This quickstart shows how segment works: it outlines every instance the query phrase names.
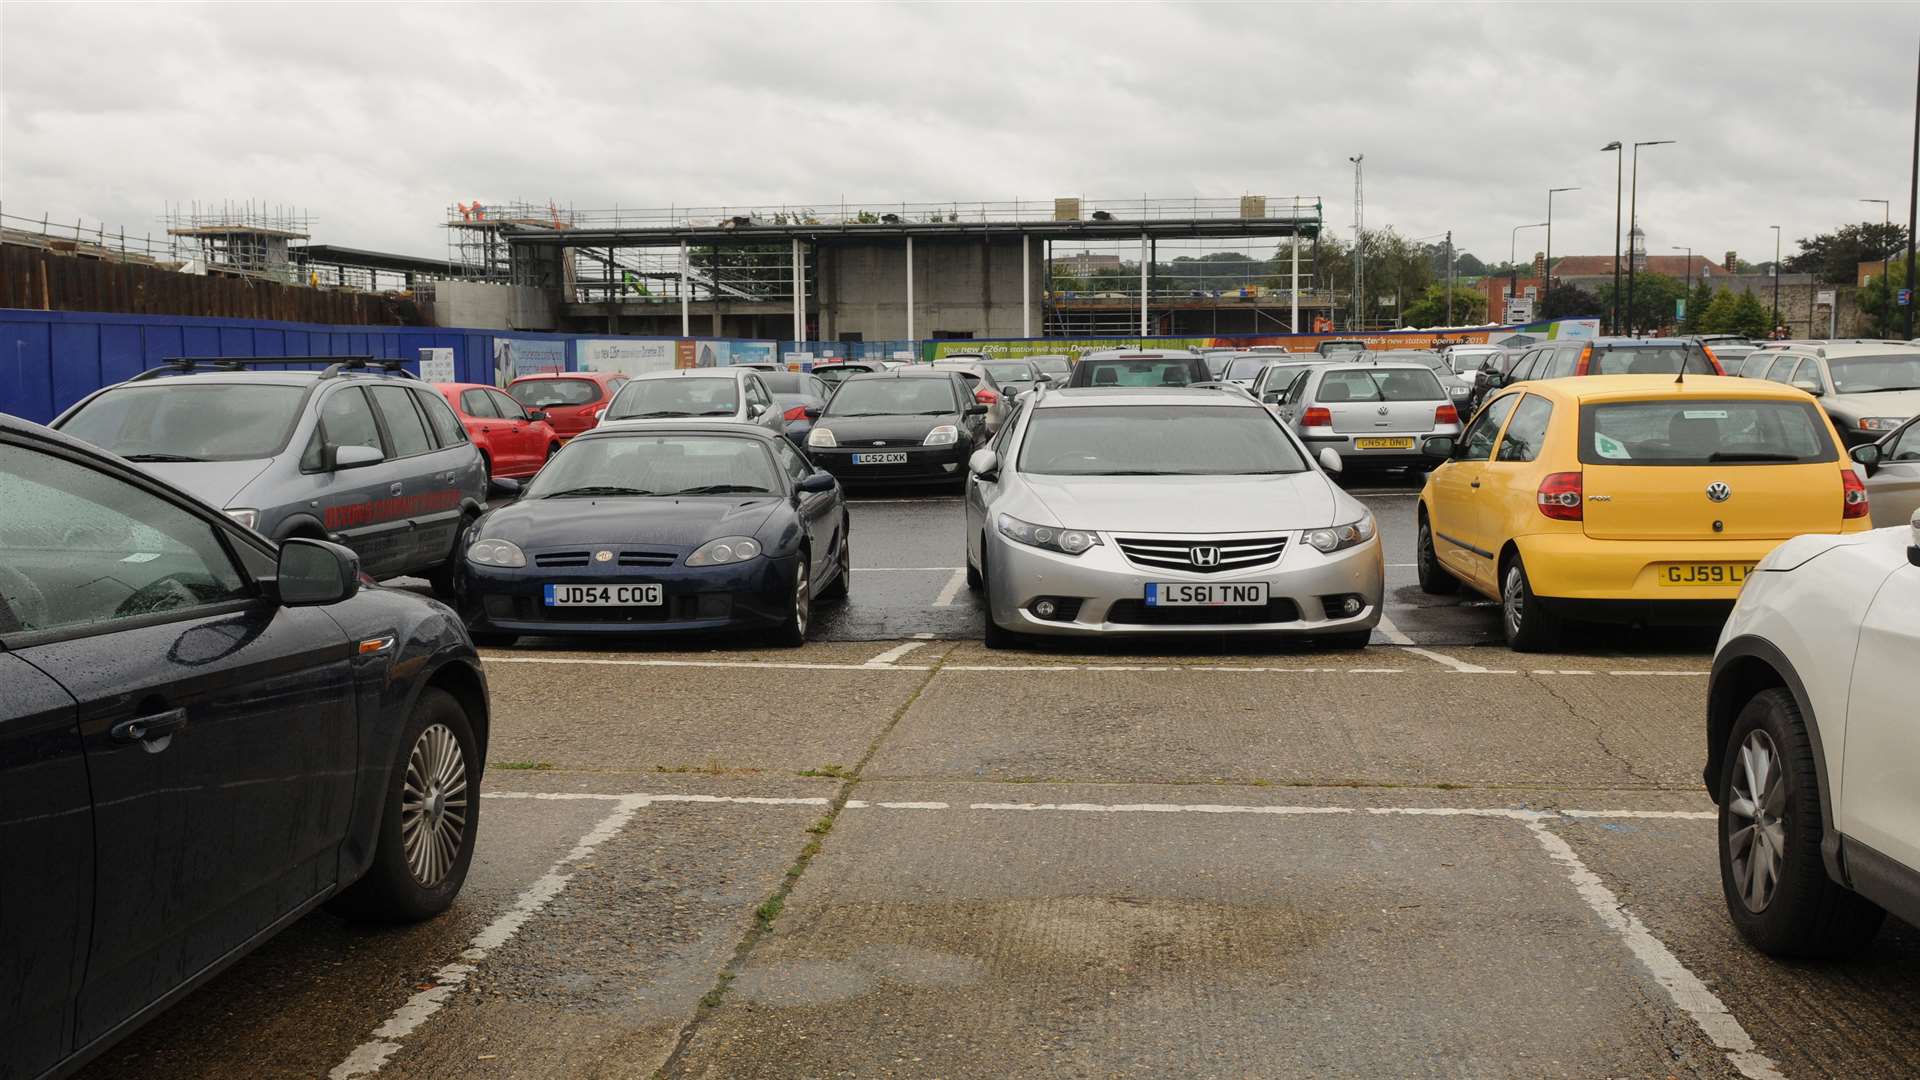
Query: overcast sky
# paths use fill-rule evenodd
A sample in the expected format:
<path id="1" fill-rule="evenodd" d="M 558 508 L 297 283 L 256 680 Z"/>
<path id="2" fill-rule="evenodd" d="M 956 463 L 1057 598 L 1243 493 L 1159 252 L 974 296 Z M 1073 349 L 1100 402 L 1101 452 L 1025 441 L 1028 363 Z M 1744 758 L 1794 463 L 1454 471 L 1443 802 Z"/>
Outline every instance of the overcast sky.
<path id="1" fill-rule="evenodd" d="M 1507 257 L 1511 226 L 1543 220 L 1548 187 L 1583 187 L 1555 199 L 1554 250 L 1568 254 L 1612 252 L 1614 156 L 1598 152 L 1608 140 L 1678 139 L 1642 152 L 1639 213 L 1654 254 L 1676 245 L 1770 259 L 1773 223 L 1792 239 L 1882 213 L 1858 198 L 1889 198 L 1906 217 L 1920 6 L 1893 4 L 1502 6 L 1210 5 L 530 5 L 48 5 L 0 4 L 0 196 L 5 212 L 155 230 L 166 204 L 248 198 L 303 208 L 316 219 L 315 241 L 442 256 L 444 209 L 456 199 L 554 201 L 583 208 L 850 201 L 1321 195 L 1330 226 L 1351 235 L 1354 154 L 1365 153 L 1367 222 L 1419 238 L 1453 229 L 1459 247 L 1493 262 Z M 1535 229 L 1522 234 L 1522 255 L 1541 244 Z"/>

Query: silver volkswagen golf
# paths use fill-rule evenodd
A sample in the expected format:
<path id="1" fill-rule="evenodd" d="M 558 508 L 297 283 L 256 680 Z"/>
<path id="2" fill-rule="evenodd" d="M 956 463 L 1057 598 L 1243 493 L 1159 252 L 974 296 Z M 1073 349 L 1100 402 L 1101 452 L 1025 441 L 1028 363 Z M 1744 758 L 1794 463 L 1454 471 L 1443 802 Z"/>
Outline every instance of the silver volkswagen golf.
<path id="1" fill-rule="evenodd" d="M 1025 396 L 993 442 L 973 455 L 967 487 L 967 579 L 987 597 L 986 645 L 1003 649 L 1028 636 L 1196 634 L 1267 634 L 1316 637 L 1338 647 L 1364 647 L 1382 612 L 1383 556 L 1373 516 L 1326 475 L 1340 460 L 1330 452 L 1319 463 L 1269 411 L 1250 399 L 1207 389 L 1049 389 Z"/>

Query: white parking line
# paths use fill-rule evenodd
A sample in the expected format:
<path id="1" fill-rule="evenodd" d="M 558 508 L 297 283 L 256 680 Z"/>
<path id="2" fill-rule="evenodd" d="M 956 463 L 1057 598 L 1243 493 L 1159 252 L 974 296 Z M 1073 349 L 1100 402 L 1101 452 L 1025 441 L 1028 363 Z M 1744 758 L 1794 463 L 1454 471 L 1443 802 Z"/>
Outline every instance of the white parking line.
<path id="1" fill-rule="evenodd" d="M 877 567 L 855 566 L 854 570 L 861 573 L 872 572 L 907 572 L 930 573 L 935 572 L 950 573 L 964 568 L 949 566 L 927 567 Z"/>
<path id="2" fill-rule="evenodd" d="M 343 1080 L 376 1074 L 401 1047 L 399 1043 L 429 1019 L 493 951 L 508 943 L 527 922 L 563 891 L 573 875 L 573 865 L 589 857 L 598 845 L 618 834 L 638 808 L 649 802 L 649 796 L 619 796 L 616 808 L 584 835 L 568 853 L 519 894 L 510 908 L 482 929 L 455 963 L 448 963 L 432 974 L 429 988 L 416 992 L 372 1032 L 373 1038 L 359 1045 L 328 1074 L 329 1080 Z"/>
<path id="3" fill-rule="evenodd" d="M 934 602 L 933 607 L 948 607 L 952 606 L 959 593 L 966 585 L 966 573 L 964 568 L 956 568 Z"/>
<path id="4" fill-rule="evenodd" d="M 1785 1080 L 1774 1062 L 1756 1049 L 1752 1038 L 1715 994 L 1648 930 L 1639 918 L 1622 906 L 1617 897 L 1581 860 L 1566 841 L 1537 821 L 1528 826 L 1548 856 L 1561 865 L 1580 895 L 1608 927 L 1624 939 L 1629 948 L 1678 1008 L 1687 1013 L 1712 1043 L 1726 1053 L 1729 1062 L 1748 1080 Z"/>
<path id="5" fill-rule="evenodd" d="M 1448 655 L 1415 646 L 1413 640 L 1398 628 L 1383 611 L 1377 627 L 1389 643 L 1401 647 L 1404 651 L 1423 657 L 1459 673 L 1478 674 L 1512 674 L 1506 670 L 1497 671 L 1463 661 Z"/>
<path id="6" fill-rule="evenodd" d="M 926 645 L 926 640 L 914 640 L 891 648 L 871 658 L 865 662 L 864 667 L 885 667 L 889 666 L 909 653 Z"/>
<path id="7" fill-rule="evenodd" d="M 949 664 L 940 667 L 942 673 L 1031 672 L 1035 673 L 1198 672 L 1225 674 L 1319 674 L 1394 675 L 1414 673 L 1414 669 L 1383 666 L 1350 667 L 1235 664 L 1072 664 L 1059 663 Z M 880 663 L 884 653 L 862 663 L 752 660 L 712 660 L 623 658 L 617 659 L 562 656 L 510 656 L 482 655 L 483 662 L 495 664 L 538 664 L 616 667 L 921 672 L 933 670 L 933 664 Z M 1419 647 L 1397 646 L 1403 651 L 1435 661 L 1454 673 L 1484 675 L 1514 675 L 1516 670 L 1486 668 Z M 1705 671 L 1609 671 L 1576 673 L 1616 676 L 1669 675 L 1704 677 Z M 915 639 L 920 643 L 936 639 L 929 636 Z"/>

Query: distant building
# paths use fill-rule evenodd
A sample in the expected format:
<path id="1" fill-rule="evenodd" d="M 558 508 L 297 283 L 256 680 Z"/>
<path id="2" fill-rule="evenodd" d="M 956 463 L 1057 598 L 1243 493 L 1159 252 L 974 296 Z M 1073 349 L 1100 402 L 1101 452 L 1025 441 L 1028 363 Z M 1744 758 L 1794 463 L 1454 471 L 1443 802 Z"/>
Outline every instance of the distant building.
<path id="1" fill-rule="evenodd" d="M 1056 257 L 1051 260 L 1054 273 L 1080 277 L 1086 277 L 1103 270 L 1119 270 L 1123 264 L 1119 255 L 1087 253 L 1080 253 L 1075 255 Z"/>

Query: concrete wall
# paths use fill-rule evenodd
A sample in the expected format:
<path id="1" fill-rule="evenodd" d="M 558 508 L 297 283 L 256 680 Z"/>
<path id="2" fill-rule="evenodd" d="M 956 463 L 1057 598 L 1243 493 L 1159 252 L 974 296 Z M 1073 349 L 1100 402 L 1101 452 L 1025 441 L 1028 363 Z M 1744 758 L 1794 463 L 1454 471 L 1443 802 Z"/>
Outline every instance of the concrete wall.
<path id="1" fill-rule="evenodd" d="M 855 331 L 868 339 L 933 338 L 937 333 L 960 332 L 983 338 L 1022 335 L 1021 244 L 1018 237 L 943 240 L 917 239 L 914 244 L 914 315 L 911 335 L 907 332 L 905 240 L 822 244 L 817 253 L 818 336 L 827 341 Z M 1040 297 L 1045 285 L 1042 243 L 1029 244 L 1029 277 L 1032 333 L 1041 330 Z"/>
<path id="2" fill-rule="evenodd" d="M 558 328 L 552 292 L 541 288 L 484 282 L 454 281 L 432 282 L 432 299 L 422 307 L 435 326 L 509 330 L 553 330 Z"/>

